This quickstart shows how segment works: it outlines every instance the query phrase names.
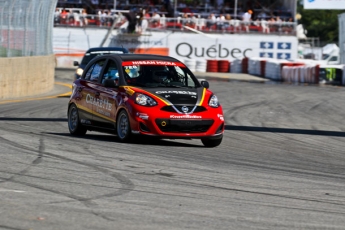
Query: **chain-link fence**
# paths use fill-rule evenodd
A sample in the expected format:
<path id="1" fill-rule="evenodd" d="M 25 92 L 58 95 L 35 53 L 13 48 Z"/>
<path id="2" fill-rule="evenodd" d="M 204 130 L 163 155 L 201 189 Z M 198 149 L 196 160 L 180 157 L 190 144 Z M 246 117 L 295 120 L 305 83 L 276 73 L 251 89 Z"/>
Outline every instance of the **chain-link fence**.
<path id="1" fill-rule="evenodd" d="M 0 57 L 38 56 L 49 55 L 53 53 L 52 48 L 52 44 L 53 16 L 57 2 L 57 0 L 0 0 Z"/>

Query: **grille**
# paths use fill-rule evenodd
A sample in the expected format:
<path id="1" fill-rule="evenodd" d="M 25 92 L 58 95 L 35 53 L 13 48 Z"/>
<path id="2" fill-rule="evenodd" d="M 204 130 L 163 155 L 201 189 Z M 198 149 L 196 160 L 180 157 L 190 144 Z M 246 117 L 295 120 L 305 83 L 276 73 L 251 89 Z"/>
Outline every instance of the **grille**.
<path id="1" fill-rule="evenodd" d="M 212 125 L 214 121 L 212 120 L 201 120 L 181 119 L 177 119 L 179 120 L 173 119 L 156 119 L 156 123 L 160 130 L 164 132 L 182 132 L 195 133 L 206 132 Z"/>
<path id="2" fill-rule="evenodd" d="M 169 112 L 173 112 L 176 113 L 178 112 L 172 107 L 174 106 L 164 106 L 161 110 Z M 206 110 L 207 109 L 202 106 L 197 106 L 194 111 L 193 113 L 196 113 L 206 111 Z M 179 106 L 175 106 L 176 109 L 182 113 L 182 109 L 183 105 Z M 191 112 L 195 106 L 185 106 L 188 108 L 188 112 Z"/>

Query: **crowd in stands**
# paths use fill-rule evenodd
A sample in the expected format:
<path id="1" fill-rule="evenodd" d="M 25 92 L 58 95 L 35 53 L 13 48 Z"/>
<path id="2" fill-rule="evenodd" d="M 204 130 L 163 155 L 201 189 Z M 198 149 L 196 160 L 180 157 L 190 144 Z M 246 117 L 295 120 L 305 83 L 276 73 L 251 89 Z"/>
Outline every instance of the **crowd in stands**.
<path id="1" fill-rule="evenodd" d="M 113 26 L 120 29 L 124 32 L 131 33 L 143 33 L 148 29 L 169 29 L 182 30 L 195 29 L 208 32 L 227 32 L 234 33 L 245 32 L 277 33 L 294 34 L 296 26 L 292 14 L 289 9 L 284 8 L 280 1 L 273 1 L 271 5 L 269 0 L 247 0 L 245 5 L 240 1 L 235 9 L 232 0 L 226 1 L 222 4 L 198 4 L 198 1 L 179 0 L 175 6 L 172 6 L 169 0 L 163 0 L 125 1 L 117 0 L 116 11 L 109 1 L 103 1 L 93 0 L 94 4 L 82 4 L 82 0 L 76 0 L 80 3 L 71 4 L 63 3 L 58 3 L 55 14 L 54 21 L 55 26 L 89 26 L 108 27 Z"/>

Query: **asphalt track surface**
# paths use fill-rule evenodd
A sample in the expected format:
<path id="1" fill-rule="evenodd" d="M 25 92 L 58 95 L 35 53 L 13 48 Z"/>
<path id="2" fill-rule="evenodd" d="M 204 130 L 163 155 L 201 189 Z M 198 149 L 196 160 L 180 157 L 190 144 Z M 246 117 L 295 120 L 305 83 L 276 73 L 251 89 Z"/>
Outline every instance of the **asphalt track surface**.
<path id="1" fill-rule="evenodd" d="M 210 87 L 217 95 L 222 103 L 226 121 L 226 130 L 222 144 L 216 148 L 205 148 L 199 140 L 164 140 L 150 143 L 139 140 L 132 144 L 119 143 L 115 136 L 92 132 L 81 138 L 71 137 L 68 132 L 66 111 L 68 100 L 67 96 L 43 98 L 0 104 L 0 230 L 66 230 L 145 229 L 149 230 L 176 229 L 236 229 L 345 229 L 345 96 L 343 87 L 329 86 L 314 86 L 210 80 Z M 70 83 L 72 72 L 56 71 L 56 81 Z"/>

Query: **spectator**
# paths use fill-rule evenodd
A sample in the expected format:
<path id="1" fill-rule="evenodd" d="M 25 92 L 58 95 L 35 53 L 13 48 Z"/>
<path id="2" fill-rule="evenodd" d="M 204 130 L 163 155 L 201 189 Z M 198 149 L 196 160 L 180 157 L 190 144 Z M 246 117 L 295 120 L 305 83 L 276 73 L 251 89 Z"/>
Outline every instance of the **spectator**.
<path id="1" fill-rule="evenodd" d="M 73 17 L 74 21 L 73 19 L 74 23 L 74 26 L 81 26 L 81 23 L 80 16 L 79 12 L 75 11 L 73 13 Z"/>
<path id="2" fill-rule="evenodd" d="M 262 32 L 265 33 L 270 33 L 270 29 L 268 23 L 268 22 L 265 18 L 261 18 L 261 22 Z"/>
<path id="3" fill-rule="evenodd" d="M 207 28 L 210 29 L 216 24 L 216 17 L 214 13 L 211 13 L 208 18 L 206 25 Z"/>
<path id="4" fill-rule="evenodd" d="M 200 13 L 196 19 L 196 29 L 201 30 L 203 30 L 205 26 L 205 19 L 200 16 Z"/>
<path id="5" fill-rule="evenodd" d="M 106 26 L 107 22 L 107 15 L 105 11 L 103 10 L 98 12 L 100 20 L 100 26 Z"/>
<path id="6" fill-rule="evenodd" d="M 152 26 L 155 27 L 159 26 L 160 22 L 160 20 L 161 16 L 156 12 L 158 11 L 154 11 L 152 17 Z"/>
<path id="7" fill-rule="evenodd" d="M 87 13 L 85 9 L 84 10 L 83 8 L 82 13 L 80 20 L 80 26 L 85 26 L 83 25 L 87 26 L 88 24 Z"/>
<path id="8" fill-rule="evenodd" d="M 56 9 L 54 15 L 54 23 L 56 24 L 60 24 L 60 18 L 61 20 L 60 16 L 60 12 L 59 9 Z"/>
<path id="9" fill-rule="evenodd" d="M 251 17 L 253 12 L 252 10 L 248 10 L 247 12 L 243 14 L 242 19 L 244 27 L 245 25 L 246 32 L 249 32 L 249 28 L 251 21 Z"/>
<path id="10" fill-rule="evenodd" d="M 230 14 L 226 14 L 225 17 L 223 25 L 223 30 L 229 30 L 230 26 L 231 19 L 231 15 Z"/>
<path id="11" fill-rule="evenodd" d="M 134 33 L 136 29 L 137 20 L 136 16 L 133 11 L 128 12 L 130 13 L 124 13 L 124 15 L 126 18 L 128 22 L 127 27 L 127 33 Z"/>
<path id="12" fill-rule="evenodd" d="M 217 30 L 223 30 L 225 19 L 225 18 L 223 14 L 220 14 L 219 17 L 216 18 L 217 24 Z"/>
<path id="13" fill-rule="evenodd" d="M 145 33 L 148 27 L 148 19 L 144 16 L 144 12 L 143 12 L 139 14 L 139 18 L 137 31 L 140 35 L 141 34 Z"/>
<path id="14" fill-rule="evenodd" d="M 68 15 L 65 9 L 63 9 L 60 15 L 61 17 L 61 23 L 64 24 L 68 23 Z"/>

